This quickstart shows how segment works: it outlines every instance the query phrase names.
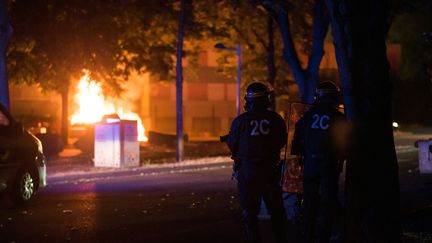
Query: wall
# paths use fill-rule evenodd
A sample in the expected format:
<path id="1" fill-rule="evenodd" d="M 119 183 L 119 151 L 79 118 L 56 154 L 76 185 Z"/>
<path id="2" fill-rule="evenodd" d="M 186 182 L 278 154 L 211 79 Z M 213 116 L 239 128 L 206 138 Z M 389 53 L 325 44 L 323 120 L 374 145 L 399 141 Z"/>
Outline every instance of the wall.
<path id="1" fill-rule="evenodd" d="M 234 118 L 236 114 L 235 102 L 236 98 L 236 83 L 190 83 L 184 82 L 184 98 L 183 102 L 184 108 L 184 130 L 191 138 L 216 137 L 227 133 L 231 122 Z M 151 121 L 148 130 L 174 134 L 176 129 L 176 122 L 175 83 L 167 83 L 151 82 L 150 87 L 150 119 Z"/>
<path id="2" fill-rule="evenodd" d="M 50 132 L 60 132 L 61 101 L 60 96 L 54 92 L 43 93 L 37 85 L 33 85 L 19 84 L 21 85 L 9 84 L 11 109 L 12 115 L 26 126 L 30 128 L 38 125 L 38 123 L 48 123 Z"/>

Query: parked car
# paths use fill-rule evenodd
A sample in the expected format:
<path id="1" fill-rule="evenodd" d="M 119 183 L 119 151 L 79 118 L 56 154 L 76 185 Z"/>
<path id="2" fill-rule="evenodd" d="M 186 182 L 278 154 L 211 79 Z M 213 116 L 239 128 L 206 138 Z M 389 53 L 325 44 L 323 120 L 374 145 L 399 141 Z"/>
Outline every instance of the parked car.
<path id="1" fill-rule="evenodd" d="M 0 192 L 7 192 L 10 196 L 13 202 L 17 204 L 27 204 L 34 196 L 37 190 L 38 190 L 46 185 L 46 166 L 41 141 L 29 132 L 25 130 L 21 124 L 14 120 L 8 111 L 4 106 L 0 104 Z"/>

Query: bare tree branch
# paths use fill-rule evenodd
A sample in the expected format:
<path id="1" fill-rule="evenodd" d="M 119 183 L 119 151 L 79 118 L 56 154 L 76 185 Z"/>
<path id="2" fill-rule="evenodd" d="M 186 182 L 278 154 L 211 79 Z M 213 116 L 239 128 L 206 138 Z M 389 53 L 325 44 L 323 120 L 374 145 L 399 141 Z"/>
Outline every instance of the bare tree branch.
<path id="1" fill-rule="evenodd" d="M 233 25 L 233 28 L 239 36 L 241 40 L 243 40 L 250 49 L 253 49 L 254 47 L 254 45 L 248 41 L 250 39 L 235 25 Z"/>
<path id="2" fill-rule="evenodd" d="M 274 18 L 278 24 L 279 28 L 282 38 L 284 47 L 283 52 L 283 58 L 287 63 L 293 75 L 296 82 L 299 87 L 301 99 L 305 102 L 307 100 L 306 79 L 304 70 L 302 68 L 296 51 L 294 45 L 292 38 L 289 22 L 288 11 L 284 7 L 279 4 L 276 4 L 266 0 L 265 1 L 261 1 L 263 5 L 269 12 Z"/>
<path id="3" fill-rule="evenodd" d="M 354 110 L 354 101 L 352 97 L 352 89 L 351 70 L 350 66 L 349 61 L 351 57 L 351 47 L 348 40 L 348 35 L 345 28 L 346 22 L 340 12 L 339 13 L 340 9 L 346 9 L 345 1 L 341 0 L 339 4 L 335 4 L 334 0 L 325 0 L 330 19 L 331 24 L 336 56 L 342 89 L 343 98 L 345 109 L 346 114 L 348 119 L 351 120 L 355 117 Z"/>
<path id="4" fill-rule="evenodd" d="M 12 34 L 12 28 L 8 18 L 7 13 L 6 5 L 4 0 L 0 1 L 0 102 L 9 110 L 9 89 L 7 73 L 6 60 L 6 49 L 10 38 Z"/>
<path id="5" fill-rule="evenodd" d="M 324 0 L 316 0 L 313 13 L 312 39 L 312 48 L 311 52 L 309 56 L 307 70 L 307 80 L 306 87 L 308 96 L 306 101 L 309 103 L 313 102 L 314 97 L 314 93 L 317 84 L 319 80 L 319 68 L 322 58 L 324 55 L 324 48 L 323 48 L 325 37 L 327 33 L 329 23 L 329 19 L 325 9 Z"/>
<path id="6" fill-rule="evenodd" d="M 261 36 L 259 33 L 258 33 L 253 29 L 252 28 L 252 32 L 259 43 L 261 43 L 264 48 L 267 49 L 268 47 L 267 43 L 266 42 Z"/>

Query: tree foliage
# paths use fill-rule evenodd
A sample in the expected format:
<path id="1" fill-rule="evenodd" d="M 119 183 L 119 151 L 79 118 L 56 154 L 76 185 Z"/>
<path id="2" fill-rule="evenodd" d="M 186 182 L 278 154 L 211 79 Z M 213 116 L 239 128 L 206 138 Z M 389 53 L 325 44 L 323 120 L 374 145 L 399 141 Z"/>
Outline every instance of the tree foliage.
<path id="1" fill-rule="evenodd" d="M 209 38 L 213 38 L 215 43 L 222 43 L 226 46 L 230 47 L 234 47 L 240 44 L 242 51 L 242 68 L 241 66 L 243 88 L 253 81 L 270 81 L 275 80 L 274 85 L 276 89 L 276 94 L 287 94 L 289 86 L 294 83 L 294 78 L 291 72 L 282 58 L 283 54 L 283 43 L 276 24 L 272 15 L 261 6 L 251 1 L 241 1 L 235 2 L 231 0 L 219 1 L 210 6 L 204 1 L 195 1 L 196 13 L 206 27 L 205 34 Z M 307 55 L 311 50 L 311 1 L 291 1 L 290 6 L 296 14 L 290 16 L 292 26 L 295 30 L 293 37 L 298 45 L 296 51 L 302 55 Z M 219 65 L 226 74 L 234 78 L 237 70 L 237 64 L 235 61 L 236 53 L 228 51 L 220 51 Z M 303 63 L 300 65 L 307 65 Z"/>
<path id="2" fill-rule="evenodd" d="M 147 1 L 127 0 L 122 1 L 110 0 L 75 0 L 71 1 L 51 0 L 31 1 L 17 0 L 12 2 L 10 8 L 15 33 L 8 54 L 10 62 L 11 78 L 13 82 L 39 83 L 42 88 L 58 90 L 59 86 L 65 85 L 58 79 L 69 79 L 71 75 L 81 75 L 82 69 L 89 69 L 96 80 L 104 80 L 108 82 L 114 91 L 120 91 L 120 82 L 126 80 L 131 71 L 148 72 L 164 80 L 168 80 L 174 77 L 175 54 L 177 42 L 178 14 L 180 10 L 179 1 L 167 1 L 151 0 Z M 189 41 L 200 38 L 205 27 L 203 22 L 196 21 L 196 6 L 186 0 L 185 37 Z M 194 59 L 197 52 L 195 45 L 186 45 L 184 51 L 186 58 Z"/>
<path id="3" fill-rule="evenodd" d="M 39 83 L 43 89 L 59 91 L 68 86 L 71 77 L 82 74 L 82 69 L 89 69 L 96 80 L 106 80 L 115 91 L 120 91 L 120 82 L 126 79 L 132 70 L 147 71 L 157 74 L 166 75 L 172 70 L 173 57 L 172 53 L 175 48 L 175 12 L 167 3 L 163 4 L 159 1 L 102 1 L 94 0 L 84 1 L 80 0 L 70 1 L 45 0 L 37 1 L 24 1 L 16 0 L 11 6 L 11 14 L 15 32 L 8 54 L 11 78 L 13 82 Z M 168 7 L 172 11 L 165 11 Z"/>
<path id="4" fill-rule="evenodd" d="M 147 1 L 127 0 L 122 1 L 110 0 L 73 0 L 69 1 L 55 0 L 47 0 L 33 1 L 17 0 L 10 3 L 10 13 L 15 33 L 8 51 L 8 65 L 11 81 L 17 83 L 36 83 L 44 90 L 53 90 L 62 95 L 62 133 L 67 133 L 68 99 L 68 94 L 71 81 L 81 76 L 84 69 L 89 70 L 93 79 L 103 81 L 105 92 L 116 95 L 121 93 L 121 83 L 126 81 L 131 71 L 148 72 L 163 79 L 168 79 L 174 76 L 175 53 L 177 41 L 177 19 L 179 8 L 177 1 L 163 1 L 151 0 Z"/>
<path id="5" fill-rule="evenodd" d="M 420 123 L 429 124 L 432 119 L 432 103 L 430 100 L 432 93 L 432 43 L 427 41 L 423 35 L 425 33 L 432 32 L 432 1 L 418 0 L 420 1 L 400 1 L 395 7 L 395 14 L 392 26 L 389 33 L 389 40 L 401 44 L 401 55 L 400 78 L 396 77 L 395 82 L 395 100 L 394 107 L 396 119 L 403 122 L 410 123 Z M 415 97 L 411 95 L 415 93 Z M 415 105 L 416 109 L 412 109 Z"/>

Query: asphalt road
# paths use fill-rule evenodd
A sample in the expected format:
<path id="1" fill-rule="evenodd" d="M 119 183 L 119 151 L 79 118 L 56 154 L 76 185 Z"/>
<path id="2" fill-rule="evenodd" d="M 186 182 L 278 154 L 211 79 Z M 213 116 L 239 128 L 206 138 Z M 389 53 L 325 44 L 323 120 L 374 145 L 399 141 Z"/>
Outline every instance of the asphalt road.
<path id="1" fill-rule="evenodd" d="M 84 178 L 80 176 L 65 179 L 55 178 L 50 180 L 50 185 L 41 191 L 36 199 L 28 207 L 20 208 L 13 207 L 4 198 L 0 205 L 0 242 L 241 242 L 242 236 L 234 181 L 230 181 L 230 166 L 217 166 L 216 167 L 172 172 L 145 173 L 133 171 L 116 176 L 106 174 Z"/>
<path id="2" fill-rule="evenodd" d="M 215 242 L 243 242 L 235 181 L 230 181 L 231 167 L 229 161 L 207 164 L 193 164 L 176 167 L 140 167 L 136 169 L 112 170 L 68 171 L 64 174 L 65 169 L 50 170 L 49 185 L 43 189 L 29 206 L 21 208 L 14 207 L 4 197 L 0 199 L 0 242 Z M 413 146 L 413 142 L 417 137 L 405 137 L 398 137 L 396 141 L 400 169 L 402 220 L 406 242 L 432 242 L 432 229 L 430 225 L 432 218 L 432 175 L 419 174 L 416 150 Z M 271 238 L 268 221 L 261 221 L 262 232 L 267 240 Z M 291 242 L 299 242 L 290 234 Z"/>

